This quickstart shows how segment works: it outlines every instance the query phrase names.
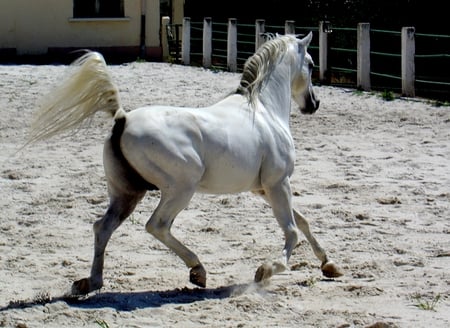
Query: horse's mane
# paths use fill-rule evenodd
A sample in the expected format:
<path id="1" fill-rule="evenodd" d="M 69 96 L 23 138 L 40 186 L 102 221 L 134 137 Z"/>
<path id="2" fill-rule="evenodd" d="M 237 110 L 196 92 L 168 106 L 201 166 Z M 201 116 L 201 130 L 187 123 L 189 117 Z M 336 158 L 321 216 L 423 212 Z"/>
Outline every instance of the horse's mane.
<path id="1" fill-rule="evenodd" d="M 262 89 L 263 83 L 278 61 L 285 54 L 289 44 L 296 40 L 296 36 L 292 35 L 265 34 L 267 41 L 261 45 L 257 51 L 245 63 L 239 87 L 236 91 L 236 93 L 246 95 L 250 104 L 255 104 L 257 96 Z"/>

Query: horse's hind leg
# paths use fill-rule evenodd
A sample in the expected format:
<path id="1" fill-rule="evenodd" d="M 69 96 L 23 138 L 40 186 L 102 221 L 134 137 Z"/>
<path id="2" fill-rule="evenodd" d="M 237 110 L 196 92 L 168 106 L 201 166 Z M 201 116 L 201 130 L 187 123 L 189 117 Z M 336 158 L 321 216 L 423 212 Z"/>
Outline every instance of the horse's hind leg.
<path id="1" fill-rule="evenodd" d="M 317 257 L 321 262 L 321 269 L 324 276 L 331 278 L 342 276 L 343 274 L 340 268 L 336 264 L 329 260 L 325 252 L 313 235 L 310 230 L 308 222 L 304 216 L 294 209 L 293 208 L 293 213 L 295 221 L 297 226 L 302 232 L 305 236 L 310 244 L 314 252 Z"/>
<path id="2" fill-rule="evenodd" d="M 103 159 L 105 173 L 108 183 L 108 191 L 110 202 L 108 209 L 102 218 L 94 223 L 94 234 L 95 238 L 93 263 L 92 264 L 90 277 L 82 279 L 73 283 L 72 290 L 72 295 L 84 295 L 90 292 L 101 288 L 103 284 L 103 278 L 104 256 L 106 246 L 112 234 L 134 210 L 138 202 L 144 197 L 146 190 L 154 187 L 141 178 L 131 167 L 123 155 L 119 145 L 120 138 L 125 120 L 123 119 L 115 124 L 111 138 L 106 141 L 104 146 Z"/>
<path id="3" fill-rule="evenodd" d="M 145 194 L 145 191 L 141 192 L 131 193 L 119 196 L 110 196 L 110 204 L 104 216 L 93 224 L 95 238 L 94 255 L 90 277 L 75 281 L 72 286 L 72 295 L 85 295 L 92 291 L 99 289 L 103 286 L 103 273 L 105 249 L 108 242 L 112 234 L 133 211 L 136 205 L 142 198 Z"/>
<path id="4" fill-rule="evenodd" d="M 187 190 L 177 189 L 175 196 L 172 192 L 162 191 L 161 194 L 161 199 L 159 204 L 146 225 L 146 230 L 170 249 L 183 260 L 188 268 L 190 268 L 190 280 L 192 283 L 202 287 L 206 287 L 206 271 L 196 255 L 172 235 L 170 229 L 177 214 L 187 206 L 193 195 L 194 191 L 189 189 Z"/>

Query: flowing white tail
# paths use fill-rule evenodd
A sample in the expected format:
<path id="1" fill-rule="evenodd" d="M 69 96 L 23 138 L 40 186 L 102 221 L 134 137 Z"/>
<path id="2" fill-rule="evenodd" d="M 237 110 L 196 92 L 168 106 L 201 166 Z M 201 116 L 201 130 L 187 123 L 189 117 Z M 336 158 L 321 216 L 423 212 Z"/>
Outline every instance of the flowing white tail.
<path id="1" fill-rule="evenodd" d="M 49 94 L 40 101 L 38 110 L 31 126 L 31 130 L 27 144 L 33 143 L 48 138 L 66 130 L 77 126 L 83 121 L 97 112 L 102 111 L 109 113 L 114 116 L 121 107 L 120 100 L 117 87 L 113 82 L 104 59 L 102 55 L 96 52 L 89 52 L 77 60 L 72 64 L 74 71 L 58 86 Z"/>

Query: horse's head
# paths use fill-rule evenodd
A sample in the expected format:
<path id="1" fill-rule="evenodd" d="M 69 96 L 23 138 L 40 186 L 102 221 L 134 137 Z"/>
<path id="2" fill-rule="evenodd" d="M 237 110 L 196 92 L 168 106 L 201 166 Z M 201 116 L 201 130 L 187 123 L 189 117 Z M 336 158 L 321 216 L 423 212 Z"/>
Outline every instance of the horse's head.
<path id="1" fill-rule="evenodd" d="M 292 96 L 298 105 L 301 112 L 305 114 L 312 114 L 318 109 L 320 101 L 319 101 L 314 92 L 311 79 L 314 63 L 307 50 L 312 38 L 312 31 L 307 36 L 302 39 L 297 39 L 297 46 L 298 56 L 296 56 L 295 66 L 292 83 Z"/>

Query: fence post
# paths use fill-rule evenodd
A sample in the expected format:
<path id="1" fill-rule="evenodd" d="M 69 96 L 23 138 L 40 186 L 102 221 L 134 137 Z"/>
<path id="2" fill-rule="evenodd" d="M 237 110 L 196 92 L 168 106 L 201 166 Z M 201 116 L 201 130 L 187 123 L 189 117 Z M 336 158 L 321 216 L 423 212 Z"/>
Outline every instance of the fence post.
<path id="1" fill-rule="evenodd" d="M 185 65 L 190 65 L 190 43 L 191 25 L 191 21 L 189 17 L 185 17 L 183 18 L 182 33 L 182 63 Z"/>
<path id="2" fill-rule="evenodd" d="M 370 23 L 359 23 L 357 29 L 357 88 L 367 91 L 371 90 L 370 69 L 370 31 Z"/>
<path id="3" fill-rule="evenodd" d="M 330 22 L 326 21 L 320 21 L 319 26 L 319 78 L 321 82 L 330 83 L 330 78 L 328 70 L 328 39 L 327 37 L 330 32 L 331 34 Z"/>
<path id="4" fill-rule="evenodd" d="M 265 41 L 265 40 L 262 34 L 265 33 L 265 20 L 263 19 L 258 19 L 256 20 L 255 29 L 255 52 Z"/>
<path id="5" fill-rule="evenodd" d="M 211 66 L 212 44 L 212 21 L 210 17 L 206 17 L 204 18 L 203 31 L 203 67 L 208 68 Z"/>
<path id="6" fill-rule="evenodd" d="M 163 61 L 167 61 L 170 56 L 169 50 L 168 31 L 170 21 L 170 17 L 164 15 L 161 19 L 161 24 L 162 28 L 161 35 L 162 51 L 162 55 Z"/>
<path id="7" fill-rule="evenodd" d="M 236 72 L 237 70 L 237 19 L 231 17 L 228 21 L 227 45 L 227 64 L 228 70 L 232 72 Z"/>
<path id="8" fill-rule="evenodd" d="M 401 64 L 402 86 L 402 95 L 409 97 L 415 97 L 415 88 L 414 84 L 415 80 L 415 64 L 414 60 L 415 52 L 415 27 L 403 27 L 401 33 Z"/>
<path id="9" fill-rule="evenodd" d="M 285 34 L 295 34 L 295 21 L 291 20 L 286 20 L 285 23 Z"/>

